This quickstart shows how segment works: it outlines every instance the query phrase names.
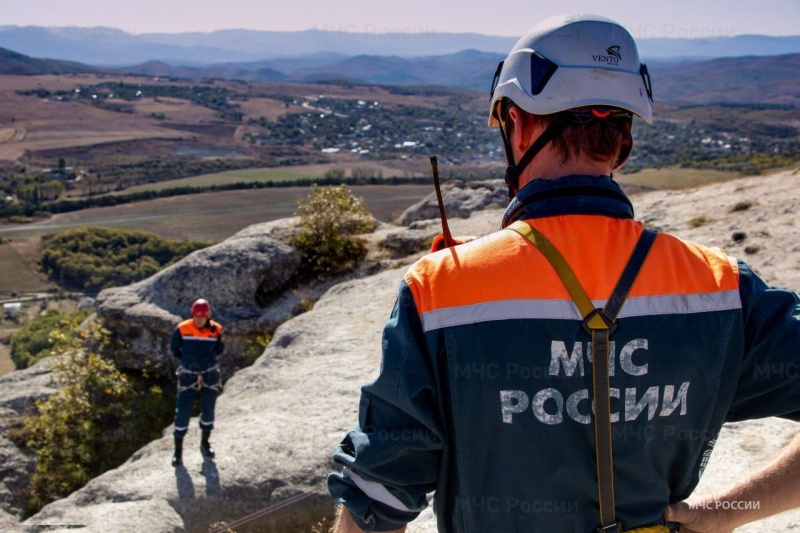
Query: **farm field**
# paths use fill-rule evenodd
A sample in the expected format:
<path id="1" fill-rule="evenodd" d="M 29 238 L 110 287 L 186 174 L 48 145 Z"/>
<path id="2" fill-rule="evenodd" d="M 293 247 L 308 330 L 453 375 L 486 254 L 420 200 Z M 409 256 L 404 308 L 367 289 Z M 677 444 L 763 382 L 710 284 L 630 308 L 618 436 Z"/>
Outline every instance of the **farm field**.
<path id="1" fill-rule="evenodd" d="M 117 194 L 122 194 L 150 190 L 159 190 L 185 186 L 201 186 L 220 185 L 241 182 L 292 181 L 300 179 L 318 179 L 324 177 L 326 171 L 332 168 L 368 167 L 372 169 L 380 169 L 384 177 L 404 176 L 413 174 L 384 165 L 366 164 L 319 164 L 315 165 L 303 165 L 266 168 L 250 168 L 196 176 L 131 187 Z"/>
<path id="2" fill-rule="evenodd" d="M 311 192 L 308 187 L 288 187 L 282 188 L 230 191 L 173 197 L 104 208 L 96 208 L 56 215 L 44 222 L 19 225 L 0 226 L 0 239 L 19 239 L 39 236 L 68 228 L 89 225 L 116 227 L 149 231 L 165 238 L 221 241 L 249 225 L 291 216 L 296 212 L 296 201 Z M 365 198 L 368 210 L 380 220 L 389 220 L 432 191 L 434 187 L 427 185 L 371 185 L 350 187 L 354 194 Z"/>
<path id="3" fill-rule="evenodd" d="M 43 276 L 33 271 L 40 252 L 39 239 L 26 240 L 19 242 L 15 239 L 14 243 L 4 242 L 0 245 L 0 286 L 0 299 L 7 297 L 13 292 L 41 292 L 53 288 L 53 284 L 48 282 Z"/>
<path id="4" fill-rule="evenodd" d="M 0 87 L 0 120 L 4 132 L 0 137 L 0 160 L 11 161 L 18 159 L 27 151 L 33 151 L 82 146 L 119 141 L 150 138 L 183 138 L 185 134 L 160 127 L 154 119 L 143 115 L 121 117 L 121 114 L 81 102 L 59 102 L 20 95 L 8 89 L 17 85 L 5 79 Z"/>

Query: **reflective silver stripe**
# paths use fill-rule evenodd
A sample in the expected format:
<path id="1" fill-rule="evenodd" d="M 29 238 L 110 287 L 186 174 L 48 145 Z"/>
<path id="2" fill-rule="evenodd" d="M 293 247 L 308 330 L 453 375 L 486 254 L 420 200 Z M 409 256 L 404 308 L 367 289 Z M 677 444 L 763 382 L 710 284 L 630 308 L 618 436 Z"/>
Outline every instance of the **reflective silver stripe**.
<path id="1" fill-rule="evenodd" d="M 418 512 L 423 509 L 411 509 L 407 507 L 398 499 L 387 490 L 384 486 L 379 483 L 365 480 L 355 472 L 346 466 L 343 470 L 343 475 L 354 482 L 363 493 L 370 498 L 398 510 L 406 512 Z"/>
<path id="2" fill-rule="evenodd" d="M 188 426 L 184 427 L 179 427 L 175 426 L 175 431 L 179 431 L 188 430 Z"/>
<path id="3" fill-rule="evenodd" d="M 731 290 L 714 293 L 703 293 L 683 295 L 670 295 L 629 298 L 625 302 L 619 316 L 621 318 L 639 316 L 671 314 L 688 314 L 740 309 L 742 305 L 739 290 Z"/>
<path id="4" fill-rule="evenodd" d="M 183 340 L 205 341 L 211 341 L 216 342 L 218 339 L 218 337 L 206 337 L 186 336 L 182 336 Z"/>
<path id="5" fill-rule="evenodd" d="M 209 426 L 214 424 L 214 422 L 213 421 L 209 422 L 206 422 L 202 420 L 202 418 L 199 419 L 199 424 L 202 425 Z"/>
<path id="6" fill-rule="evenodd" d="M 505 300 L 465 306 L 445 308 L 425 313 L 421 317 L 424 332 L 441 328 L 499 320 L 528 318 L 533 319 L 540 319 L 547 318 L 580 320 L 581 316 L 571 300 Z"/>
<path id="7" fill-rule="evenodd" d="M 570 300 L 553 300 L 521 299 L 489 302 L 479 304 L 439 309 L 421 315 L 423 330 L 427 332 L 440 328 L 471 324 L 489 321 L 515 319 L 545 319 L 582 320 L 574 303 Z M 671 295 L 636 297 L 626 300 L 618 318 L 671 314 L 688 314 L 738 309 L 742 307 L 738 289 L 713 293 L 706 293 L 683 295 Z M 607 300 L 593 300 L 595 307 L 602 308 Z"/>

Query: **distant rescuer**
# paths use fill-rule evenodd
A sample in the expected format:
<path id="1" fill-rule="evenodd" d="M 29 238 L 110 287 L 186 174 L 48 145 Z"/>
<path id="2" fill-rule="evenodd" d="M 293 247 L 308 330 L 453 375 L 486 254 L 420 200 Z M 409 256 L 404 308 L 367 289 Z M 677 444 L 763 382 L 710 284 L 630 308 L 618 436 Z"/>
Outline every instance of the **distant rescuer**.
<path id="1" fill-rule="evenodd" d="M 614 21 L 594 16 L 561 16 L 543 22 L 520 40 L 494 74 L 489 125 L 499 127 L 506 151 L 510 203 L 497 233 L 427 255 L 407 271 L 383 335 L 379 377 L 362 387 L 358 423 L 334 450 L 333 459 L 344 468 L 328 477 L 329 492 L 341 508 L 335 532 L 400 531 L 427 506 L 426 495 L 433 492 L 438 531 L 475 533 L 667 531 L 682 522 L 682 532 L 719 532 L 800 505 L 800 436 L 767 469 L 735 488 L 708 498 L 685 501 L 697 485 L 724 422 L 775 416 L 800 421 L 800 298 L 794 292 L 769 288 L 745 263 L 713 249 L 645 229 L 612 174 L 624 164 L 632 147 L 632 115 L 652 123 L 650 78 L 630 34 Z"/>
<path id="2" fill-rule="evenodd" d="M 173 466 L 182 466 L 182 450 L 183 440 L 187 432 L 194 402 L 198 394 L 201 400 L 201 414 L 199 421 L 202 436 L 200 449 L 203 457 L 214 458 L 215 453 L 209 442 L 210 434 L 214 426 L 214 409 L 220 386 L 220 370 L 217 358 L 225 351 L 221 325 L 211 319 L 211 306 L 205 299 L 198 299 L 191 306 L 192 318 L 183 321 L 176 328 L 172 336 L 170 349 L 173 355 L 180 360 L 180 366 L 177 372 L 178 388 L 174 435 L 175 441 L 175 452 L 171 462 Z"/>

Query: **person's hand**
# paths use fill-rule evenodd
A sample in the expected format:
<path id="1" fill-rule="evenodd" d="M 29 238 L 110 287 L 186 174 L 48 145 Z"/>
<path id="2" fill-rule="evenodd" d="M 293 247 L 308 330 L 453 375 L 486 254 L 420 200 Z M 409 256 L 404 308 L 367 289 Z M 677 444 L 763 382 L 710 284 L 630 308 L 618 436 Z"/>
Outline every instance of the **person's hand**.
<path id="1" fill-rule="evenodd" d="M 663 515 L 666 520 L 672 522 L 676 522 L 681 524 L 681 533 L 730 533 L 731 530 L 724 527 L 723 521 L 719 510 L 714 500 L 706 500 L 690 502 L 684 501 L 671 505 L 664 511 Z"/>

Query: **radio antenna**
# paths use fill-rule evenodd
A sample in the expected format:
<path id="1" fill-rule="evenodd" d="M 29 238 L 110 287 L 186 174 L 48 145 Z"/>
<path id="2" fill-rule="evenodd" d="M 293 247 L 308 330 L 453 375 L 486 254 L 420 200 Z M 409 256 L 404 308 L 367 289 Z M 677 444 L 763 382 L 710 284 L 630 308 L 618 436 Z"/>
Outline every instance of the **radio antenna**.
<path id="1" fill-rule="evenodd" d="M 445 246 L 449 248 L 455 245 L 454 244 L 448 225 L 445 212 L 441 191 L 438 172 L 438 164 L 436 156 L 431 156 L 430 160 L 432 168 L 435 188 L 439 208 Z"/>

